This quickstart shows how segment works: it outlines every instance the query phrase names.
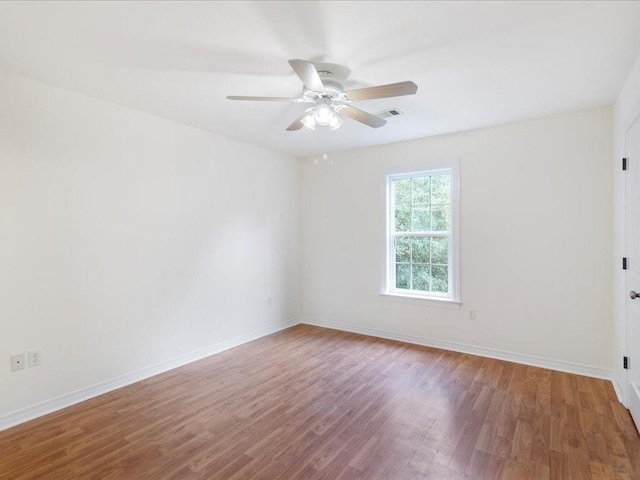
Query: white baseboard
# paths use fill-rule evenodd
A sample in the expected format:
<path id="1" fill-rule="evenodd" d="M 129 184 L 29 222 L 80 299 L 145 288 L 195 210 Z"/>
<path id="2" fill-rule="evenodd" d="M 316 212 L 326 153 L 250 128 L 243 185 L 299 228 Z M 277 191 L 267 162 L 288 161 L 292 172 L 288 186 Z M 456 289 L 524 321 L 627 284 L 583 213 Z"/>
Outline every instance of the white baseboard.
<path id="1" fill-rule="evenodd" d="M 527 365 L 613 381 L 613 371 L 603 368 L 523 354 L 435 339 L 399 333 L 344 323 L 309 317 L 299 317 L 300 323 L 371 336 L 425 346 L 465 353 Z"/>
<path id="2" fill-rule="evenodd" d="M 623 382 L 616 371 L 614 370 L 612 378 L 612 383 L 619 402 L 628 408 L 625 397 L 624 391 L 625 391 Z"/>
<path id="3" fill-rule="evenodd" d="M 70 406 L 167 371 L 204 358 L 290 327 L 300 323 L 298 319 L 292 319 L 273 326 L 219 342 L 209 346 L 142 369 L 113 378 L 95 385 L 84 388 L 8 414 L 0 416 L 0 431 Z"/>

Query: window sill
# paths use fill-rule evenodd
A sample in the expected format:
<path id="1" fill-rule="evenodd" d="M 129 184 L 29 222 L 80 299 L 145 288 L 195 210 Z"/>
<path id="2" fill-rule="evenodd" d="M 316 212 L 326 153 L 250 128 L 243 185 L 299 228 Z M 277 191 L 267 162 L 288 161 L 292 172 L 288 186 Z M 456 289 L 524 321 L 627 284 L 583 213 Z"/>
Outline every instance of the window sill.
<path id="1" fill-rule="evenodd" d="M 453 309 L 459 309 L 463 305 L 461 301 L 442 298 L 430 297 L 424 297 L 413 295 L 408 295 L 396 293 L 381 292 L 379 295 L 388 301 L 399 303 L 446 308 Z"/>

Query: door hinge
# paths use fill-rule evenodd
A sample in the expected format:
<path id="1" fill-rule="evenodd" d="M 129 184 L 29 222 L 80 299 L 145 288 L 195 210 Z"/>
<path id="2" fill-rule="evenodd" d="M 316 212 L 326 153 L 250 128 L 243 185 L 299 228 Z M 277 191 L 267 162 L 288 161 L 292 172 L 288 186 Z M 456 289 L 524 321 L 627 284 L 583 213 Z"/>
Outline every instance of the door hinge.
<path id="1" fill-rule="evenodd" d="M 625 171 L 627 170 L 627 158 L 622 158 L 622 170 Z"/>
<path id="2" fill-rule="evenodd" d="M 628 258 L 624 257 L 622 259 L 622 269 L 625 270 L 627 269 L 627 259 Z"/>
<path id="3" fill-rule="evenodd" d="M 623 359 L 623 367 L 624 369 L 628 369 L 629 367 L 629 360 L 627 356 L 624 356 Z"/>

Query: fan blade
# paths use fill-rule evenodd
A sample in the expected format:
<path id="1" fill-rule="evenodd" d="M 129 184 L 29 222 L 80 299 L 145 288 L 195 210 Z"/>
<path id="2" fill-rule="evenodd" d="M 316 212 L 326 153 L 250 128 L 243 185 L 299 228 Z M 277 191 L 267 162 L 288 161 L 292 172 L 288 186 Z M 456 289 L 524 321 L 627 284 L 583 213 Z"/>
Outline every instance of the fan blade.
<path id="1" fill-rule="evenodd" d="M 349 105 L 346 105 L 339 109 L 339 113 L 344 114 L 345 116 L 374 128 L 378 128 L 386 124 L 386 120 Z"/>
<path id="2" fill-rule="evenodd" d="M 297 59 L 293 59 L 288 62 L 307 88 L 313 91 L 319 92 L 323 92 L 325 88 L 313 63 L 306 61 Z"/>
<path id="3" fill-rule="evenodd" d="M 298 98 L 280 97 L 268 97 L 246 96 L 227 96 L 226 98 L 230 100 L 254 101 L 287 101 L 294 102 Z"/>
<path id="4" fill-rule="evenodd" d="M 307 115 L 308 111 L 306 109 L 296 120 L 289 125 L 286 130 L 289 131 L 293 131 L 300 130 L 304 125 L 301 120 Z"/>
<path id="5" fill-rule="evenodd" d="M 414 95 L 417 91 L 417 85 L 411 81 L 406 81 L 397 83 L 378 86 L 352 90 L 345 92 L 348 99 L 352 101 L 359 101 L 375 99 L 409 95 Z"/>

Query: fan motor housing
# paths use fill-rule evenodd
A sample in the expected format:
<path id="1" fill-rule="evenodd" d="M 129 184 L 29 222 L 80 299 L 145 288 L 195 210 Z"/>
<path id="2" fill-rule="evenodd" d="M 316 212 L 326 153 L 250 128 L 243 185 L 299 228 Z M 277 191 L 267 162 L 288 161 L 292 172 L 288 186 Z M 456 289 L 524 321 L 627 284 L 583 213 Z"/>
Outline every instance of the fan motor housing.
<path id="1" fill-rule="evenodd" d="M 325 87 L 337 90 L 343 92 L 343 86 L 346 80 L 349 76 L 351 72 L 347 67 L 340 65 L 329 63 L 315 63 L 314 65 Z"/>

